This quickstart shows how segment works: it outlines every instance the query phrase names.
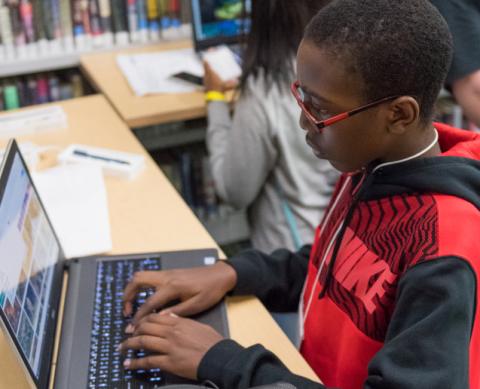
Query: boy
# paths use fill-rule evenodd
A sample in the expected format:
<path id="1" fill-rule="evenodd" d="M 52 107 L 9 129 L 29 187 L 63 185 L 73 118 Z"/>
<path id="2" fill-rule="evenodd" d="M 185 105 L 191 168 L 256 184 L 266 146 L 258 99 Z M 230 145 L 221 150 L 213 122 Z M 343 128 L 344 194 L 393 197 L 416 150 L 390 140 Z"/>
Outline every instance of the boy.
<path id="1" fill-rule="evenodd" d="M 272 310 L 294 310 L 299 303 L 304 334 L 300 351 L 327 387 L 346 389 L 365 388 L 419 388 L 480 389 L 479 363 L 480 335 L 477 323 L 477 274 L 480 263 L 479 161 L 480 139 L 474 134 L 431 122 L 436 98 L 449 68 L 452 52 L 451 36 L 443 19 L 427 0 L 335 0 L 317 14 L 307 28 L 297 56 L 298 81 L 291 87 L 302 109 L 301 123 L 313 152 L 344 173 L 312 246 L 305 246 L 295 254 L 282 249 L 268 255 L 252 250 L 207 269 L 137 274 L 125 291 L 125 314 L 131 313 L 131 301 L 138 289 L 146 285 L 155 287 L 157 292 L 137 313 L 128 331 L 134 334 L 121 348 L 147 348 L 157 354 L 143 360 L 125 360 L 128 368 L 160 367 L 190 377 L 210 380 L 224 388 L 242 388 L 279 381 L 289 382 L 300 388 L 321 388 L 325 386 L 291 374 L 270 352 L 258 345 L 246 349 L 231 340 L 224 340 L 212 329 L 175 315 L 189 315 L 211 306 L 229 291 L 239 294 L 255 294 Z M 151 310 L 177 297 L 182 303 L 159 314 L 149 314 Z"/>

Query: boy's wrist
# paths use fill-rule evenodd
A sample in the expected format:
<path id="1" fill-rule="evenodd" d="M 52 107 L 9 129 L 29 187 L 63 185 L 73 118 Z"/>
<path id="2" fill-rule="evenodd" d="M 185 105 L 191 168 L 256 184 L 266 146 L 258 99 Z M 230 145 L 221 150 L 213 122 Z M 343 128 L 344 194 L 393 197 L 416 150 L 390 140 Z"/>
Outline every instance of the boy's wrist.
<path id="1" fill-rule="evenodd" d="M 224 93 L 220 91 L 216 90 L 209 90 L 205 92 L 205 99 L 207 102 L 218 101 L 226 101 L 226 98 Z"/>

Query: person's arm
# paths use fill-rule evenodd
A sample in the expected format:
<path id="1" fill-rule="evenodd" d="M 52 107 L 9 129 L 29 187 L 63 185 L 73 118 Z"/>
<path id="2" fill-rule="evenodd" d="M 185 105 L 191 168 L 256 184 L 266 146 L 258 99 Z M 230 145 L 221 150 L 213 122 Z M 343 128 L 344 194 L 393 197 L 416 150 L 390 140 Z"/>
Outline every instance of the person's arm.
<path id="1" fill-rule="evenodd" d="M 480 41 L 478 37 L 480 33 L 480 3 L 476 0 L 447 1 L 443 0 L 430 0 L 433 5 L 435 5 L 445 19 L 452 34 L 454 49 L 452 63 L 447 77 L 446 84 L 447 88 L 451 90 L 455 98 L 467 117 L 478 126 L 480 126 Z"/>
<path id="2" fill-rule="evenodd" d="M 208 103 L 208 126 L 206 139 L 216 191 L 222 200 L 238 208 L 243 208 L 252 203 L 264 185 L 268 175 L 273 167 L 277 158 L 277 154 L 267 116 L 262 103 L 252 92 L 240 98 L 236 104 L 233 121 L 230 117 L 229 107 L 226 102 L 216 101 Z"/>
<path id="3" fill-rule="evenodd" d="M 460 258 L 449 257 L 421 263 L 409 270 L 399 284 L 396 306 L 387 333 L 384 346 L 374 357 L 369 366 L 369 375 L 365 385 L 365 389 L 394 388 L 438 388 L 461 389 L 469 388 L 469 349 L 476 305 L 476 276 L 468 263 Z"/>
<path id="4" fill-rule="evenodd" d="M 304 245 L 298 252 L 292 252 L 286 249 L 280 249 L 275 251 L 268 255 L 257 250 L 247 250 L 231 258 L 226 262 L 234 268 L 237 275 L 237 281 L 232 293 L 234 295 L 254 295 L 259 298 L 270 311 L 282 312 L 293 311 L 297 309 L 301 293 L 306 277 L 309 258 L 312 247 L 311 245 Z"/>
<path id="5" fill-rule="evenodd" d="M 397 294 L 397 302 L 389 327 L 384 346 L 373 358 L 368 368 L 368 375 L 363 389 L 443 388 L 456 389 L 469 388 L 469 346 L 474 317 L 476 289 L 476 278 L 469 264 L 458 258 L 444 258 L 420 264 L 409 270 L 400 282 Z M 211 347 L 201 360 L 197 374 L 200 379 L 209 379 L 222 387 L 242 389 L 280 381 L 290 383 L 300 388 L 326 388 L 324 386 L 293 374 L 270 352 L 259 345 L 245 348 L 230 340 L 224 340 Z"/>
<path id="6" fill-rule="evenodd" d="M 480 69 L 473 73 L 454 81 L 452 84 L 452 92 L 457 102 L 461 106 L 466 117 L 473 122 L 476 126 L 480 128 Z"/>

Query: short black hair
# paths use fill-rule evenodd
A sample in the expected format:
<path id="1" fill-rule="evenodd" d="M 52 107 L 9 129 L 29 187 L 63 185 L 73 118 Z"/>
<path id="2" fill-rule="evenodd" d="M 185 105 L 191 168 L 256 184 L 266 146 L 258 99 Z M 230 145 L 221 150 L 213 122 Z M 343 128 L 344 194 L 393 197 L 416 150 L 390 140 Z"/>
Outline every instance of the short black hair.
<path id="1" fill-rule="evenodd" d="M 294 78 L 294 58 L 306 26 L 311 19 L 329 0 L 252 0 L 251 29 L 246 38 L 245 47 L 245 52 L 243 56 L 243 70 L 240 85 L 240 90 L 247 92 L 247 81 L 250 76 L 257 78 L 261 73 L 264 77 L 267 91 L 274 84 L 288 87 Z"/>
<path id="2" fill-rule="evenodd" d="M 304 39 L 312 42 L 318 47 L 344 62 L 347 70 L 357 73 L 364 85 L 363 96 L 367 102 L 393 95 L 408 95 L 414 97 L 420 105 L 420 117 L 423 122 L 427 122 L 433 118 L 435 102 L 446 77 L 451 61 L 453 49 L 452 37 L 445 21 L 436 8 L 427 0 L 334 0 L 316 14 L 305 30 Z"/>

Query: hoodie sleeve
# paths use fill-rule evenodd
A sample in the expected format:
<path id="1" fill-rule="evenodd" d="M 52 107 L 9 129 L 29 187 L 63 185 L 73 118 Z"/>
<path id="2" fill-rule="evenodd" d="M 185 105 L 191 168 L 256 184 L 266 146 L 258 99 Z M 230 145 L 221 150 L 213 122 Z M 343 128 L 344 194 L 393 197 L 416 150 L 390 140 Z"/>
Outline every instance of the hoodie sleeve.
<path id="1" fill-rule="evenodd" d="M 397 303 L 387 333 L 384 346 L 372 360 L 369 366 L 369 375 L 365 385 L 365 389 L 408 388 L 438 388 L 461 389 L 469 388 L 469 348 L 476 302 L 476 277 L 470 265 L 460 258 L 445 257 L 418 264 L 409 270 L 400 282 L 397 297 Z"/>
<path id="2" fill-rule="evenodd" d="M 297 309 L 307 272 L 307 268 L 312 245 L 306 245 L 296 252 L 292 252 L 286 249 L 280 249 L 273 252 L 269 255 L 257 250 L 247 250 L 231 258 L 226 262 L 234 268 L 237 274 L 237 284 L 232 293 L 234 295 L 254 295 L 259 298 L 262 302 L 270 311 L 281 312 L 296 311 Z"/>
<path id="3" fill-rule="evenodd" d="M 469 389 L 469 349 L 476 299 L 476 278 L 469 264 L 458 258 L 449 257 L 426 262 L 417 265 L 408 271 L 400 282 L 396 307 L 391 320 L 383 348 L 377 353 L 370 363 L 364 389 L 389 389 L 432 388 Z M 222 388 L 241 389 L 279 381 L 291 383 L 298 388 L 313 389 L 327 389 L 322 385 L 293 374 L 270 352 L 260 345 L 244 348 L 231 340 L 224 340 L 212 347 L 203 358 L 199 366 L 198 375 L 199 379 L 210 379 Z"/>

